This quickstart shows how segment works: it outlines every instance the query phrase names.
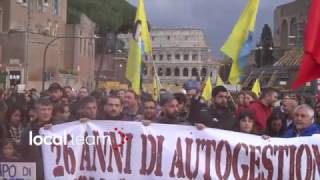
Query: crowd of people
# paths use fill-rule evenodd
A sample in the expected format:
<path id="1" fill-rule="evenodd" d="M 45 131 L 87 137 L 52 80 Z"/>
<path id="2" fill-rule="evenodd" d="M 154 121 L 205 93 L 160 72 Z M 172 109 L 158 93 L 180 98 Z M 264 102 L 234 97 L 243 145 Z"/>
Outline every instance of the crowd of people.
<path id="1" fill-rule="evenodd" d="M 194 87 L 186 87 L 180 91 L 174 93 L 164 89 L 161 90 L 159 102 L 152 99 L 152 95 L 143 92 L 140 97 L 132 90 L 112 90 L 108 91 L 100 89 L 90 92 L 87 88 L 83 87 L 76 91 L 70 86 L 63 87 L 57 83 L 52 83 L 46 92 L 39 94 L 34 88 L 22 94 L 14 91 L 0 91 L 0 133 L 1 143 L 0 162 L 37 162 L 37 177 L 43 177 L 41 147 L 29 145 L 29 132 L 32 131 L 34 135 L 38 135 L 40 128 L 50 129 L 53 125 L 81 120 L 81 122 L 97 120 L 136 121 L 141 123 L 145 126 L 156 123 L 194 126 L 200 131 L 205 128 L 214 128 L 269 137 L 278 137 L 289 138 L 301 136 L 310 136 L 314 134 L 320 134 L 319 120 L 320 114 L 320 102 L 316 102 L 314 106 L 292 94 L 282 94 L 275 89 L 271 88 L 264 89 L 259 97 L 250 91 L 242 91 L 236 94 L 232 94 L 223 86 L 217 86 L 213 88 L 211 102 L 204 101 L 201 97 L 201 89 Z"/>

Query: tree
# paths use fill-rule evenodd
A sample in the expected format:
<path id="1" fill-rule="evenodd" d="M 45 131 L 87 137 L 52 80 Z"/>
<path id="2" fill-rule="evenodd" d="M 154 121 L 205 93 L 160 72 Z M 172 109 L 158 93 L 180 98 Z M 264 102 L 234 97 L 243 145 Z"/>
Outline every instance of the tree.
<path id="1" fill-rule="evenodd" d="M 255 54 L 255 60 L 258 67 L 272 65 L 274 62 L 274 58 L 272 53 L 273 51 L 273 43 L 272 32 L 268 24 L 265 24 L 262 31 L 260 42 L 257 46 L 257 50 Z"/>
<path id="2" fill-rule="evenodd" d="M 86 14 L 91 20 L 97 24 L 97 33 L 101 35 L 101 36 L 105 36 L 107 32 L 113 32 L 117 33 L 122 32 L 124 33 L 130 30 L 134 21 L 135 14 L 136 8 L 130 4 L 125 0 L 68 0 L 68 11 L 67 22 L 71 24 L 75 24 L 79 23 L 81 13 Z"/>
<path id="3" fill-rule="evenodd" d="M 272 33 L 270 28 L 268 24 L 265 24 L 263 28 L 263 30 L 261 36 L 262 55 L 262 66 L 268 65 L 272 65 L 274 60 L 274 58 L 272 54 L 273 50 L 273 42 Z"/>

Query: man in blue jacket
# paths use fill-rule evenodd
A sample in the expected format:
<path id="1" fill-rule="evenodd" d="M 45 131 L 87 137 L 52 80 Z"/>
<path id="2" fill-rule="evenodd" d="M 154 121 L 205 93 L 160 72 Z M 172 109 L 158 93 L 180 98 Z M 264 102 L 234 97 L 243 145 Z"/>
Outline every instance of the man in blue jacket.
<path id="1" fill-rule="evenodd" d="M 287 130 L 286 134 L 284 136 L 285 138 L 300 137 L 307 136 L 311 136 L 314 134 L 320 134 L 320 128 L 314 121 L 314 110 L 309 106 L 305 104 L 304 104 L 296 107 L 294 114 L 293 127 Z"/>

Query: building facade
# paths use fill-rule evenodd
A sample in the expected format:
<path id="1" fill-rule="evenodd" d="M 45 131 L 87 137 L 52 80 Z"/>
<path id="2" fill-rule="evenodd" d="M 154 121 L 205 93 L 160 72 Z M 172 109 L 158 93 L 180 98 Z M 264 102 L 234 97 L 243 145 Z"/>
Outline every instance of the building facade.
<path id="1" fill-rule="evenodd" d="M 274 14 L 274 46 L 277 50 L 279 54 L 278 55 L 274 54 L 272 55 L 276 56 L 276 61 L 272 66 L 268 66 L 256 69 L 250 72 L 243 84 L 246 87 L 251 87 L 258 76 L 261 82 L 264 87 L 275 87 L 283 91 L 290 91 L 292 83 L 296 80 L 297 75 L 303 55 L 303 51 L 304 29 L 307 21 L 308 13 L 311 4 L 311 0 L 295 0 L 295 1 L 285 4 L 279 6 L 275 9 Z M 306 86 L 300 88 L 295 91 L 302 93 L 310 93 L 313 91 L 311 86 L 306 84 Z"/>
<path id="2" fill-rule="evenodd" d="M 84 86 L 90 89 L 94 89 L 94 83 L 95 53 L 95 38 L 94 31 L 95 33 L 96 24 L 89 19 L 85 14 L 81 14 L 79 24 L 67 24 L 66 29 L 66 36 L 84 37 L 82 38 L 68 38 L 64 41 L 66 41 L 66 46 L 65 55 L 64 68 L 65 72 L 69 70 L 74 70 L 76 75 L 73 82 L 77 82 L 74 86 Z M 61 78 L 65 80 L 64 84 L 68 84 L 72 78 L 68 75 L 64 75 L 70 78 Z"/>
<path id="3" fill-rule="evenodd" d="M 80 46 L 80 42 L 73 42 L 73 47 L 70 38 L 61 38 L 54 41 L 47 49 L 45 74 L 42 74 L 43 68 L 44 51 L 49 42 L 59 37 L 68 36 L 79 36 L 78 32 L 80 27 L 84 29 L 85 35 L 90 34 L 91 37 L 94 32 L 92 22 L 88 23 L 85 17 L 81 18 L 80 25 L 75 25 L 74 30 L 67 24 L 67 0 L 1 0 L 0 5 L 0 62 L 3 70 L 7 72 L 8 76 L 6 77 L 5 88 L 12 87 L 18 84 L 23 84 L 28 88 L 32 88 L 41 89 L 43 75 L 46 79 L 45 88 L 53 81 L 65 84 L 78 85 L 82 85 L 82 78 L 77 76 L 88 72 L 81 73 L 73 71 L 85 71 L 85 69 L 77 68 L 83 64 L 81 58 L 74 54 L 79 54 L 75 49 Z M 83 40 L 82 43 L 92 44 L 92 42 Z M 69 72 L 75 72 L 73 73 L 65 73 L 67 68 Z M 85 63 L 83 67 L 89 67 Z M 69 74 L 72 76 L 65 76 L 65 74 Z M 89 29 L 92 33 L 88 33 Z M 74 39 L 80 39 L 75 37 Z"/>
<path id="4" fill-rule="evenodd" d="M 127 53 L 128 52 L 116 52 L 114 53 L 108 53 L 101 57 L 101 55 L 97 55 L 96 60 L 96 68 L 95 72 L 97 73 L 98 69 L 100 65 L 101 58 L 103 58 L 102 69 L 101 67 L 100 77 L 100 81 L 103 85 L 103 83 L 108 81 L 113 82 L 125 83 L 129 82 L 127 81 L 125 76 L 127 59 L 128 58 Z"/>
<path id="5" fill-rule="evenodd" d="M 155 63 L 155 67 L 162 84 L 168 84 L 183 85 L 187 80 L 194 79 L 204 79 L 213 72 L 214 76 L 218 72 L 220 64 L 214 60 L 211 54 L 211 49 L 210 49 L 202 29 L 192 28 L 153 28 L 150 33 L 152 41 L 152 45 L 153 49 L 152 56 L 146 56 L 144 63 L 143 82 L 148 83 L 152 83 L 154 70 L 153 65 L 153 60 Z M 118 37 L 126 42 L 126 48 L 128 48 L 128 43 L 132 36 L 133 35 L 122 35 Z"/>
<path id="6" fill-rule="evenodd" d="M 287 49 L 293 47 L 297 45 L 301 46 L 303 44 L 304 34 L 304 29 L 307 19 L 308 11 L 311 4 L 311 0 L 295 0 L 295 1 L 279 6 L 274 10 L 274 46 L 279 47 L 283 49 Z"/>

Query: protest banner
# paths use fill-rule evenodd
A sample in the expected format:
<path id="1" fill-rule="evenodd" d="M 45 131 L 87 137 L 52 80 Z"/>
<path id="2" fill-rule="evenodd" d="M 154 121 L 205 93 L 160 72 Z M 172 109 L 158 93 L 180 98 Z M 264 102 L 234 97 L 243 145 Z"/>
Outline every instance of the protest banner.
<path id="1" fill-rule="evenodd" d="M 50 179 L 143 179 L 218 179 L 320 179 L 320 163 L 319 134 L 311 137 L 304 137 L 287 139 L 281 138 L 272 138 L 268 140 L 264 140 L 259 136 L 208 128 L 201 131 L 192 126 L 169 125 L 163 124 L 152 124 L 146 127 L 139 122 L 99 121 L 90 121 L 86 123 L 74 122 L 54 126 L 49 130 L 40 129 L 42 136 L 31 136 L 32 143 L 43 144 L 42 147 L 45 171 L 45 176 Z"/>
<path id="2" fill-rule="evenodd" d="M 36 178 L 36 165 L 35 163 L 31 163 L 13 162 L 0 162 L 0 179 L 4 180 L 8 179 L 13 180 L 35 180 Z"/>

